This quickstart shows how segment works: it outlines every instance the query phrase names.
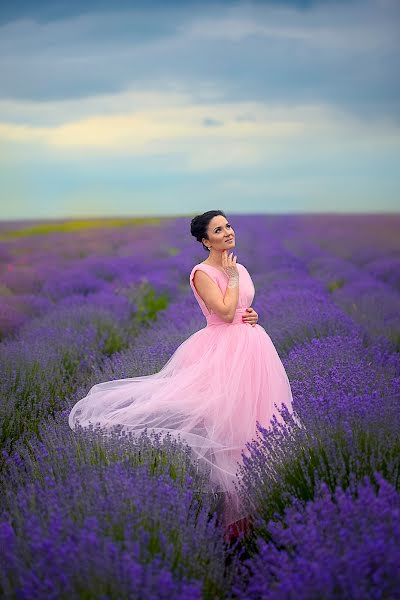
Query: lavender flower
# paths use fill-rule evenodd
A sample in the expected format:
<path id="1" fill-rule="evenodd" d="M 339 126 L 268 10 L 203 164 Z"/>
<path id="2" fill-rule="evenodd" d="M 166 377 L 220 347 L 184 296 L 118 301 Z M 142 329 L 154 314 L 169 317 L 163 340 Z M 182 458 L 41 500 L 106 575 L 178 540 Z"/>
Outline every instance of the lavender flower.
<path id="1" fill-rule="evenodd" d="M 257 539 L 258 553 L 245 561 L 239 568 L 233 589 L 236 598 L 275 600 L 294 598 L 307 600 L 317 598 L 331 599 L 344 598 L 351 600 L 397 598 L 400 588 L 400 494 L 379 473 L 374 472 L 374 485 L 367 477 L 357 487 L 355 496 L 349 489 L 344 491 L 338 486 L 333 495 L 325 483 L 319 485 L 315 500 L 305 503 L 297 502 L 286 510 L 282 518 L 267 523 L 271 541 L 267 542 L 261 538 Z"/>

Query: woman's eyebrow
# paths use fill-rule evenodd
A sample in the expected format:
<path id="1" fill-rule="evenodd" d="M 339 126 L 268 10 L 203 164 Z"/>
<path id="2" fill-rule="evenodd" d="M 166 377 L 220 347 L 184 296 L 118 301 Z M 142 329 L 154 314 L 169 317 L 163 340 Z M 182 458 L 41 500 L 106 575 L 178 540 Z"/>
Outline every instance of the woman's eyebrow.
<path id="1" fill-rule="evenodd" d="M 213 230 L 216 231 L 216 229 L 220 228 L 222 226 L 218 226 Z M 226 223 L 226 225 L 230 224 L 231 223 Z"/>

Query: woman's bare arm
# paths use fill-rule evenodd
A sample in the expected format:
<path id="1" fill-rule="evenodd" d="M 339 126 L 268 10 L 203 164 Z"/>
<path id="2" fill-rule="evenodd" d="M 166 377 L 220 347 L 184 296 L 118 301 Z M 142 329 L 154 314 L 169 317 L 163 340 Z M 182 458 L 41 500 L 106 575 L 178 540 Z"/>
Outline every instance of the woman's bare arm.
<path id="1" fill-rule="evenodd" d="M 218 286 L 207 273 L 196 270 L 193 277 L 196 281 L 195 286 L 199 294 L 205 303 L 209 311 L 211 310 L 218 314 L 224 321 L 229 322 L 233 321 L 238 301 L 239 293 L 239 273 L 236 262 L 237 257 L 232 252 L 229 256 L 226 249 L 222 254 L 222 266 L 228 278 L 228 284 L 224 295 L 223 296 Z"/>
<path id="2" fill-rule="evenodd" d="M 223 295 L 219 287 L 211 278 L 208 274 L 201 270 L 197 269 L 193 278 L 194 284 L 198 293 L 205 303 L 208 310 L 218 314 L 225 322 L 232 322 L 238 302 L 239 296 L 239 285 L 232 287 L 227 286 L 225 294 Z"/>

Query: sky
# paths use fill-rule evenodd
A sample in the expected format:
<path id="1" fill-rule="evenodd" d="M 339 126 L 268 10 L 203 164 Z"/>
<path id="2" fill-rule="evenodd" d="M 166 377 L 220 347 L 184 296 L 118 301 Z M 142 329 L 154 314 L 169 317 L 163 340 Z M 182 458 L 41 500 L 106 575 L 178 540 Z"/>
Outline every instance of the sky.
<path id="1" fill-rule="evenodd" d="M 217 208 L 232 213 L 398 212 L 400 207 L 400 4 L 399 0 L 208 1 L 174 0 L 125 2 L 30 0 L 0 4 L 0 220 L 151 215 L 192 215 Z"/>

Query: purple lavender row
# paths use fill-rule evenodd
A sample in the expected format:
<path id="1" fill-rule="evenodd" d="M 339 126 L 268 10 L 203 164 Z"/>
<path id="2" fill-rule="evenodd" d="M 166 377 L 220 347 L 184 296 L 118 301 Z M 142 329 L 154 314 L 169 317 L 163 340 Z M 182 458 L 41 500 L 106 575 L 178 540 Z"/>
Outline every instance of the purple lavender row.
<path id="1" fill-rule="evenodd" d="M 318 245 L 305 240 L 292 240 L 292 246 L 304 262 L 310 275 L 322 284 L 333 300 L 340 307 L 369 334 L 375 337 L 384 336 L 392 341 L 394 349 L 398 348 L 400 341 L 400 294 L 389 284 L 376 278 L 368 271 L 343 258 L 337 257 L 322 249 Z"/>
<path id="2" fill-rule="evenodd" d="M 257 528 L 258 541 L 265 540 L 271 551 L 280 541 L 277 532 L 273 538 L 268 529 L 278 515 L 293 530 L 297 525 L 283 517 L 285 509 L 291 505 L 290 495 L 305 502 L 309 512 L 318 511 L 318 480 L 327 481 L 333 492 L 337 483 L 351 492 L 352 520 L 343 520 L 344 536 L 352 536 L 352 529 L 362 525 L 365 512 L 354 496 L 365 474 L 372 477 L 375 471 L 383 473 L 388 484 L 398 485 L 398 452 L 395 433 L 398 428 L 399 369 L 398 356 L 384 338 L 374 341 L 365 338 L 363 324 L 355 322 L 332 301 L 332 295 L 308 273 L 308 264 L 285 249 L 285 236 L 295 235 L 295 219 L 277 220 L 245 217 L 240 222 L 246 235 L 242 261 L 250 270 L 257 289 L 255 307 L 259 314 L 259 322 L 267 329 L 283 357 L 293 388 L 297 409 L 305 426 L 301 431 L 289 426 L 268 432 L 261 429 L 261 441 L 252 445 L 252 459 L 246 466 L 249 501 L 259 517 Z M 191 296 L 177 293 L 159 319 L 128 340 L 129 346 L 104 356 L 102 351 L 87 359 L 88 370 L 73 363 L 80 346 L 68 338 L 65 348 L 73 348 L 65 360 L 70 372 L 69 387 L 54 400 L 53 412 L 63 406 L 68 407 L 79 386 L 86 389 L 90 382 L 156 371 L 190 331 L 198 329 L 202 322 Z M 341 563 L 330 561 L 328 547 L 335 551 L 335 513 L 328 511 L 328 521 L 319 534 L 303 540 L 309 545 L 309 560 L 317 574 L 304 588 L 311 597 L 322 585 L 318 575 L 330 578 L 334 590 L 339 579 L 346 597 L 355 597 L 355 590 L 364 584 L 365 572 L 354 567 L 358 560 L 366 565 L 377 584 L 371 583 L 371 597 L 379 597 L 379 581 L 384 577 L 387 587 L 381 586 L 382 597 L 387 597 L 397 582 L 394 567 L 399 552 L 390 545 L 391 517 L 397 509 L 389 494 L 385 504 L 378 507 L 386 509 L 388 526 L 370 536 L 382 549 L 378 566 L 357 537 L 352 548 L 353 566 L 341 580 Z M 23 411 L 25 415 L 41 401 L 39 382 L 46 381 L 46 365 L 52 365 L 50 351 L 43 359 L 42 370 L 33 371 L 38 351 L 62 337 L 64 329 L 43 337 L 43 348 L 34 340 L 41 339 L 42 329 L 40 319 L 26 329 L 19 341 L 14 343 L 14 367 L 23 355 L 26 361 L 18 376 L 29 370 L 30 378 L 15 396 L 18 400 L 30 398 Z M 298 573 L 304 579 L 306 574 L 297 567 L 303 553 L 294 553 L 289 549 L 271 557 L 277 562 L 275 572 L 264 575 L 260 564 L 255 560 L 252 577 L 255 587 L 242 590 L 243 597 L 254 597 L 263 580 L 268 597 L 284 597 L 285 589 L 301 589 Z M 181 272 L 197 260 L 190 255 L 189 245 L 182 241 L 178 252 L 168 258 L 170 286 L 177 291 L 187 283 Z M 21 464 L 22 481 L 16 485 L 15 493 L 29 481 L 36 482 L 34 469 L 24 476 L 26 457 Z M 67 313 L 72 333 L 82 317 L 77 313 Z M 60 353 L 55 359 L 47 381 L 48 385 L 58 372 Z M 44 409 L 31 424 L 46 420 L 50 414 Z M 305 512 L 299 512 L 300 522 L 306 522 Z M 376 529 L 372 516 L 368 513 L 372 530 Z M 175 234 L 182 230 L 182 223 L 177 222 Z M 58 321 L 63 312 L 61 308 L 52 325 Z M 57 443 L 47 440 L 46 447 L 51 448 Z M 25 394 L 36 385 L 36 394 Z M 58 384 L 64 386 L 64 378 L 59 376 Z M 334 597 L 327 586 L 326 597 Z M 118 311 L 112 308 L 113 321 Z M 31 345 L 37 352 L 29 352 Z"/>

